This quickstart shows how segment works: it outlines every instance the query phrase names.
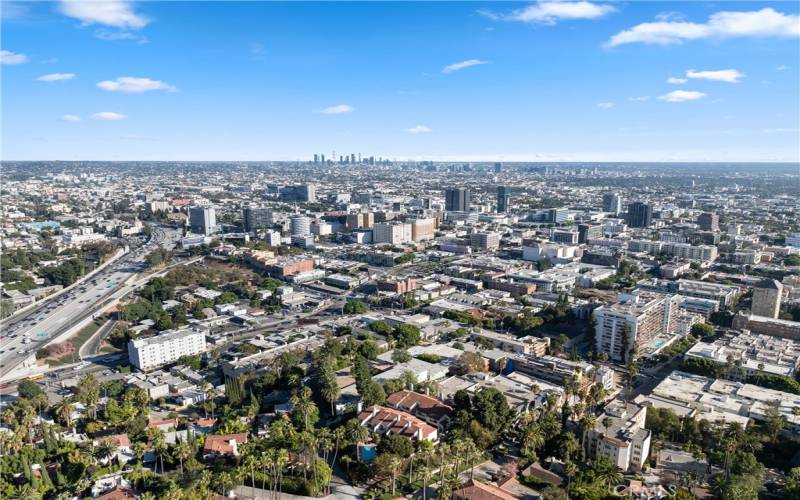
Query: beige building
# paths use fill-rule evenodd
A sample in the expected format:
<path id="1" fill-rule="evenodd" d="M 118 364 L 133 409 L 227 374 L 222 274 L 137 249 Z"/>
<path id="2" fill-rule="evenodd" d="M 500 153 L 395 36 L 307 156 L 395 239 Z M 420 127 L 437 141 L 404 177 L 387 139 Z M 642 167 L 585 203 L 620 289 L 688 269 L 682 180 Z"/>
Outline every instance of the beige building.
<path id="1" fill-rule="evenodd" d="M 388 243 L 396 245 L 410 242 L 412 239 L 412 225 L 407 223 L 395 222 L 384 222 L 382 223 L 376 223 L 373 228 L 373 243 L 379 244 L 384 243 Z"/>
<path id="2" fill-rule="evenodd" d="M 594 428 L 586 430 L 583 437 L 583 444 L 588 456 L 594 458 L 601 456 L 605 457 L 622 470 L 627 472 L 640 471 L 649 455 L 651 438 L 651 432 L 645 428 L 647 406 L 626 402 L 622 400 L 614 400 L 606 406 L 604 413 L 598 417 Z"/>
<path id="3" fill-rule="evenodd" d="M 753 290 L 751 311 L 753 315 L 774 318 L 778 318 L 781 304 L 783 285 L 775 279 L 768 279 L 759 283 Z"/>
<path id="4" fill-rule="evenodd" d="M 412 239 L 414 241 L 424 241 L 433 239 L 435 235 L 435 220 L 432 218 L 424 218 L 422 219 L 415 219 L 410 221 L 411 225 Z"/>
<path id="5" fill-rule="evenodd" d="M 374 225 L 374 213 L 369 212 L 365 213 L 360 213 L 351 214 L 347 215 L 346 223 L 346 227 L 351 230 L 353 229 L 364 228 L 371 229 Z"/>

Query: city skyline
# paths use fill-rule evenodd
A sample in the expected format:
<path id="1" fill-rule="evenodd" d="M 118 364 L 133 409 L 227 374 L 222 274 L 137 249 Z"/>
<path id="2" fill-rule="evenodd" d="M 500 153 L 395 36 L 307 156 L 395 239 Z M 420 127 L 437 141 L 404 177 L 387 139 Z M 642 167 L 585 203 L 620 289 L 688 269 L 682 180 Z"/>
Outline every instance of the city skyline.
<path id="1" fill-rule="evenodd" d="M 101 3 L 51 2 L 3 2 L 3 138 L 6 160 L 308 160 L 315 153 L 347 152 L 400 160 L 471 161 L 688 161 L 800 162 L 798 69 L 800 25 L 797 4 L 760 2 L 700 4 L 575 2 L 496 3 L 488 2 L 411 4 L 397 3 L 176 3 L 115 1 Z"/>

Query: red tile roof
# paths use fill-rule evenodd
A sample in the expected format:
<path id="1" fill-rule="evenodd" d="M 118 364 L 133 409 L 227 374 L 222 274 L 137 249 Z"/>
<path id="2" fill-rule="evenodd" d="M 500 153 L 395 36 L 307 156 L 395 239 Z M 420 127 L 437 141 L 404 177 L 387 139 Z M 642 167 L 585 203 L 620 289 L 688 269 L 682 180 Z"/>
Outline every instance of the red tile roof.
<path id="1" fill-rule="evenodd" d="M 406 412 L 377 405 L 374 405 L 361 412 L 358 417 L 359 422 L 372 428 L 378 427 L 382 432 L 392 434 L 399 434 L 411 438 L 416 438 L 420 433 L 422 439 L 432 439 L 436 433 L 437 429 L 418 418 Z"/>
<path id="2" fill-rule="evenodd" d="M 206 437 L 204 444 L 204 452 L 210 453 L 233 454 L 234 448 L 231 442 L 235 441 L 237 445 L 247 443 L 247 433 L 237 433 L 239 434 L 219 435 L 210 435 Z"/>
<path id="3" fill-rule="evenodd" d="M 461 499 L 466 500 L 517 500 L 519 497 L 510 493 L 495 485 L 478 482 L 479 481 L 470 480 L 452 493 L 452 498 L 457 500 Z"/>
<path id="4" fill-rule="evenodd" d="M 422 414 L 431 419 L 437 422 L 446 417 L 453 413 L 453 408 L 443 403 L 439 400 L 433 397 L 408 390 L 402 390 L 390 395 L 386 401 L 388 405 L 415 414 Z"/>

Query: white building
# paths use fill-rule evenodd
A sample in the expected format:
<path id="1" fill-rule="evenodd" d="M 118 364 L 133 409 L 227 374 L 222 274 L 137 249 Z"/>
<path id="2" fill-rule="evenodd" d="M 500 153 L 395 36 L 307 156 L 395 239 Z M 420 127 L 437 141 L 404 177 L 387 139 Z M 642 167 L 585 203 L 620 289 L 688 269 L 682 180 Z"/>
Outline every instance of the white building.
<path id="1" fill-rule="evenodd" d="M 291 236 L 302 236 L 306 235 L 311 234 L 310 225 L 311 227 L 311 218 L 301 215 L 295 215 L 290 218 L 290 232 Z"/>
<path id="2" fill-rule="evenodd" d="M 152 337 L 132 339 L 128 345 L 128 354 L 130 363 L 140 370 L 145 371 L 176 361 L 183 356 L 199 354 L 205 352 L 206 348 L 205 333 L 192 329 L 184 329 L 182 330 L 168 331 Z"/>
<path id="3" fill-rule="evenodd" d="M 758 373 L 784 376 L 792 378 L 800 367 L 800 341 L 761 334 L 754 334 L 747 331 L 740 334 L 731 334 L 719 339 L 712 343 L 699 342 L 684 354 L 686 359 L 695 358 L 714 362 L 724 366 L 730 357 L 738 369 L 730 371 L 733 379 L 741 379 Z"/>
<path id="4" fill-rule="evenodd" d="M 376 223 L 373 228 L 373 241 L 375 244 L 388 243 L 396 245 L 406 243 L 412 241 L 412 228 L 411 224 L 399 222 L 385 222 L 381 223 Z"/>
<path id="5" fill-rule="evenodd" d="M 589 457 L 594 458 L 602 456 L 624 471 L 640 471 L 649 455 L 651 436 L 651 432 L 645 428 L 647 406 L 632 403 L 628 403 L 622 400 L 614 400 L 606 406 L 604 413 L 598 417 L 594 428 L 586 430 L 583 437 L 583 444 Z"/>

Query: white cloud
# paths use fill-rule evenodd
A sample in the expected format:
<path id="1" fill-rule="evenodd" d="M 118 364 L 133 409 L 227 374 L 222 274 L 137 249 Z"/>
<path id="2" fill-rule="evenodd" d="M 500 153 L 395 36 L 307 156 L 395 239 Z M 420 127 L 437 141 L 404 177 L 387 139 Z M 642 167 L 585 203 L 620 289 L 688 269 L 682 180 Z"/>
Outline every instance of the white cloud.
<path id="1" fill-rule="evenodd" d="M 612 102 L 601 102 L 596 104 L 596 108 L 597 107 L 601 109 L 609 109 L 614 107 L 616 103 Z"/>
<path id="2" fill-rule="evenodd" d="M 470 59 L 445 66 L 442 70 L 442 74 L 447 74 L 464 69 L 470 67 L 480 65 L 488 64 L 488 61 L 485 61 L 477 59 Z"/>
<path id="3" fill-rule="evenodd" d="M 432 132 L 432 129 L 426 126 L 422 125 L 417 125 L 414 127 L 403 130 L 406 132 L 410 134 L 419 134 L 428 133 Z"/>
<path id="4" fill-rule="evenodd" d="M 658 99 L 668 102 L 681 102 L 697 100 L 706 97 L 706 94 L 698 91 L 675 90 L 668 93 L 664 95 L 658 97 Z"/>
<path id="5" fill-rule="evenodd" d="M 354 112 L 354 108 L 349 105 L 343 104 L 332 106 L 324 108 L 320 112 L 323 114 L 330 114 L 328 115 L 337 114 L 342 114 Z"/>
<path id="6" fill-rule="evenodd" d="M 677 85 L 684 84 L 688 81 L 686 78 L 670 77 L 666 80 L 668 82 L 666 83 Z"/>
<path id="7" fill-rule="evenodd" d="M 645 102 L 649 100 L 651 96 L 636 96 L 634 97 L 628 97 L 627 100 L 631 102 Z"/>
<path id="8" fill-rule="evenodd" d="M 506 14 L 489 11 L 479 11 L 480 14 L 493 20 L 512 21 L 552 25 L 562 20 L 591 19 L 599 18 L 617 10 L 608 4 L 599 4 L 583 1 L 541 1 Z"/>
<path id="9" fill-rule="evenodd" d="M 150 20 L 143 16 L 134 12 L 131 2 L 123 0 L 86 1 L 81 0 L 60 0 L 60 11 L 65 15 L 79 20 L 84 24 L 100 24 L 123 29 L 139 29 L 149 24 Z"/>
<path id="10" fill-rule="evenodd" d="M 104 29 L 99 29 L 95 31 L 94 36 L 99 39 L 106 41 L 135 41 L 139 44 L 149 43 L 147 37 L 137 35 L 128 31 L 112 31 Z"/>
<path id="11" fill-rule="evenodd" d="M 605 45 L 612 47 L 632 43 L 643 43 L 665 45 L 682 43 L 686 41 L 709 38 L 760 37 L 794 38 L 800 36 L 800 16 L 778 12 L 771 8 L 765 8 L 760 10 L 745 12 L 723 11 L 712 14 L 706 23 L 697 23 L 678 20 L 664 20 L 642 23 L 614 35 Z"/>
<path id="12" fill-rule="evenodd" d="M 775 68 L 777 72 L 778 71 L 784 71 L 790 69 L 790 66 L 786 65 L 780 65 Z"/>
<path id="13" fill-rule="evenodd" d="M 686 75 L 687 78 L 696 79 L 701 79 L 726 82 L 732 83 L 736 83 L 746 75 L 734 69 L 726 69 L 724 70 L 709 70 L 703 71 L 691 70 L 687 70 Z"/>
<path id="14" fill-rule="evenodd" d="M 62 120 L 62 121 L 69 122 L 79 122 L 81 121 L 81 117 L 76 115 L 69 114 L 63 115 Z"/>
<path id="15" fill-rule="evenodd" d="M 7 50 L 0 50 L 0 64 L 4 64 L 11 65 L 21 64 L 27 62 L 28 58 L 26 55 L 12 52 Z"/>
<path id="16" fill-rule="evenodd" d="M 123 114 L 114 112 L 99 112 L 92 115 L 93 119 L 104 121 L 118 121 L 127 118 L 127 116 Z"/>
<path id="17" fill-rule="evenodd" d="M 76 75 L 73 73 L 53 73 L 47 74 L 41 76 L 36 79 L 38 81 L 49 82 L 64 81 L 74 79 Z"/>
<path id="18" fill-rule="evenodd" d="M 170 92 L 178 91 L 175 87 L 164 82 L 148 78 L 128 77 L 120 77 L 112 81 L 109 80 L 98 82 L 97 87 L 103 90 L 111 92 L 136 93 L 141 93 L 145 92 L 162 90 Z"/>

